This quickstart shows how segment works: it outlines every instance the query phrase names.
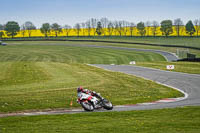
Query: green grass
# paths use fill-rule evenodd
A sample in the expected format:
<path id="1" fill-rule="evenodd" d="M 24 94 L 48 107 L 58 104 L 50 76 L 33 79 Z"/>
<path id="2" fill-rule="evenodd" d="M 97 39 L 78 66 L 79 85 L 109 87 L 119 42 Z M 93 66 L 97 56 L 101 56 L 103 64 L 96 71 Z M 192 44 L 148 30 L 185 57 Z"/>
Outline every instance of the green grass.
<path id="1" fill-rule="evenodd" d="M 59 45 L 63 44 L 68 45 L 91 45 L 104 46 L 108 46 L 125 47 L 131 48 L 146 49 L 153 49 L 166 51 L 174 53 L 177 53 L 177 50 L 181 51 L 182 50 L 186 50 L 193 54 L 196 54 L 200 59 L 200 50 L 196 50 L 183 48 L 169 47 L 152 46 L 144 45 L 131 44 L 117 43 L 110 43 L 94 42 L 85 42 L 77 41 L 79 42 L 67 41 L 16 41 L 18 42 L 14 41 L 10 41 L 6 42 L 10 45 L 12 44 L 16 44 L 20 45 L 24 44 L 29 45 L 27 44 L 31 45 L 46 44 L 51 44 L 51 45 L 55 44 Z M 200 43 L 200 40 L 199 42 L 197 37 L 193 39 L 197 39 L 196 44 Z M 190 42 L 188 38 L 188 41 L 184 40 L 185 42 L 190 43 L 193 41 Z M 73 38 L 76 39 L 78 40 L 78 38 Z M 180 38 L 179 40 L 181 40 Z M 180 58 L 182 58 L 181 56 Z"/>
<path id="2" fill-rule="evenodd" d="M 64 45 L 89 45 L 108 46 L 127 47 L 131 48 L 148 49 L 155 49 L 167 51 L 175 53 L 177 49 L 175 48 L 169 48 L 150 46 L 144 46 L 129 44 L 119 44 L 121 43 L 116 44 L 87 42 L 66 42 L 52 41 L 40 42 L 42 41 L 36 42 L 28 42 L 10 42 L 10 46 L 6 48 L 4 46 L 5 51 L 1 51 L 4 56 L 0 56 L 0 61 L 10 60 L 9 59 L 18 61 L 19 60 L 25 60 L 21 57 L 26 57 L 26 60 L 35 61 L 45 61 L 70 62 L 95 63 L 98 64 L 127 64 L 131 61 L 136 60 L 137 64 L 142 66 L 155 68 L 159 69 L 166 70 L 166 65 L 172 64 L 176 65 L 175 71 L 188 73 L 199 74 L 200 70 L 199 63 L 185 62 L 163 62 L 163 57 L 159 55 L 145 52 L 126 51 L 120 50 L 107 49 L 87 48 L 83 48 L 79 47 L 75 48 L 71 46 L 61 46 Z M 196 50 L 189 50 L 190 52 L 196 54 L 200 58 L 200 51 Z M 60 46 L 43 46 L 45 44 L 54 45 L 62 45 Z M 82 55 L 78 57 L 76 54 L 78 53 Z M 68 58 L 71 60 L 64 60 Z M 18 45 L 12 45 L 16 43 Z M 69 53 L 66 56 L 65 53 Z M 18 46 L 20 48 L 18 51 Z M 28 54 L 31 53 L 31 56 Z M 41 44 L 42 46 L 38 46 Z M 14 56 L 14 54 L 18 56 Z M 78 52 L 83 51 L 85 52 Z M 44 52 L 46 55 L 45 57 Z M 41 58 L 36 58 L 39 57 Z"/>
<path id="3" fill-rule="evenodd" d="M 114 105 L 132 104 L 150 101 L 154 101 L 159 99 L 171 97 L 179 97 L 184 95 L 179 92 L 161 85 L 159 85 L 151 81 L 146 80 L 132 76 L 116 72 L 111 72 L 107 71 L 94 67 L 82 64 L 68 64 L 64 63 L 42 62 L 4 62 L 0 64 L 1 73 L 0 76 L 0 112 L 11 112 L 27 110 L 34 110 L 54 108 L 70 108 L 70 102 L 73 101 L 73 107 L 81 107 L 76 102 L 76 90 L 75 88 L 81 85 L 92 90 L 99 92 L 105 97 L 112 101 Z M 23 74 L 24 70 L 30 71 L 26 74 Z M 9 75 L 9 78 L 4 75 Z"/>
<path id="4" fill-rule="evenodd" d="M 126 104 L 134 104 L 139 102 L 154 101 L 162 98 L 183 96 L 178 92 L 176 91 L 149 81 L 119 73 L 113 73 L 85 65 L 83 63 L 98 64 L 127 64 L 133 60 L 140 62 L 141 61 L 165 61 L 164 57 L 158 54 L 143 52 L 138 52 L 123 50 L 119 50 L 98 48 L 78 47 L 58 45 L 51 45 L 47 42 L 39 44 L 33 44 L 29 42 L 27 45 L 23 44 L 15 45 L 9 45 L 5 47 L 0 47 L 0 89 L 0 112 L 12 112 L 16 111 L 53 108 L 70 108 L 69 104 L 71 101 L 76 102 L 76 92 L 75 88 L 81 85 L 102 93 L 102 95 L 110 99 L 115 105 Z M 77 104 L 73 104 L 73 107 L 81 106 Z M 119 100 L 118 98 L 120 94 L 122 97 Z M 119 94 L 122 89 L 123 91 Z"/>
<path id="5" fill-rule="evenodd" d="M 0 73 L 1 76 L 0 81 L 0 85 L 2 86 L 11 85 L 26 84 L 38 81 L 44 81 L 48 79 L 49 79 L 49 75 L 43 72 L 42 68 L 41 68 L 34 63 L 16 62 L 14 63 L 1 63 L 0 68 L 1 72 Z"/>
<path id="6" fill-rule="evenodd" d="M 137 52 L 121 50 L 86 48 L 81 47 L 40 45 L 41 44 L 63 44 L 63 42 L 9 42 L 10 46 L 0 47 L 0 113 L 21 111 L 28 110 L 36 110 L 54 108 L 70 108 L 70 102 L 73 101 L 73 107 L 81 107 L 76 102 L 76 87 L 80 85 L 99 92 L 114 103 L 114 105 L 127 104 L 133 104 L 142 102 L 153 101 L 168 97 L 179 97 L 184 95 L 179 92 L 164 86 L 159 85 L 151 81 L 120 73 L 107 71 L 86 65 L 83 63 L 122 64 L 126 64 L 135 59 L 139 65 L 149 65 L 153 67 L 157 64 L 158 69 L 166 63 L 164 58 L 157 54 L 142 52 Z M 0 119 L 0 133 L 7 133 L 18 132 L 22 133 L 43 132 L 53 133 L 58 132 L 106 132 L 119 132 L 130 133 L 134 132 L 145 133 L 149 132 L 154 133 L 199 133 L 200 129 L 200 107 L 186 107 L 182 108 L 141 111 L 117 112 L 89 113 L 80 114 L 31 116 L 29 117 L 9 117 Z M 177 62 L 176 66 L 184 66 L 184 70 L 192 67 L 191 71 L 198 71 L 198 64 L 189 63 L 183 64 Z M 133 47 L 142 48 L 143 46 L 125 44 L 112 44 L 112 46 L 129 47 Z M 81 44 L 108 45 L 105 43 L 77 43 Z M 64 42 L 67 44 L 78 44 L 73 42 Z M 148 46 L 147 48 L 160 48 Z M 18 45 L 12 45 L 12 43 L 18 43 Z M 151 64 L 154 60 L 156 64 Z M 185 68 L 186 64 L 189 68 Z"/>
<path id="7" fill-rule="evenodd" d="M 140 52 L 124 50 L 109 49 L 103 48 L 98 48 L 78 47 L 58 45 L 47 45 L 52 43 L 44 42 L 40 44 L 48 44 L 46 45 L 41 45 L 37 44 L 33 45 L 25 45 L 25 44 L 30 44 L 30 41 L 29 43 L 23 42 L 26 43 L 23 45 L 9 45 L 4 47 L 0 47 L 0 62 L 9 61 L 36 61 L 51 62 L 55 62 L 76 63 L 80 63 L 101 64 L 127 64 L 131 61 L 133 60 L 138 61 L 165 61 L 164 57 L 158 54 L 146 52 Z M 54 44 L 56 43 L 55 41 Z"/>
<path id="8" fill-rule="evenodd" d="M 158 69 L 163 70 L 167 70 L 166 66 L 169 65 L 174 65 L 175 67 L 175 69 L 169 71 L 181 72 L 193 74 L 200 74 L 200 63 L 198 62 L 138 62 L 137 65 L 140 66 L 149 67 Z"/>
<path id="9" fill-rule="evenodd" d="M 195 36 L 195 38 L 183 37 L 168 37 L 170 38 L 162 37 L 155 37 L 157 38 L 151 37 L 96 37 L 92 38 L 83 38 L 84 39 L 89 39 L 100 40 L 111 41 L 132 42 L 144 43 L 157 44 L 173 45 L 184 46 L 190 46 L 200 48 L 200 38 L 196 38 Z M 75 39 L 77 38 L 73 38 L 71 39 Z M 78 38 L 81 39 L 82 39 L 82 38 Z"/>
<path id="10" fill-rule="evenodd" d="M 119 37 L 121 36 L 106 37 L 100 36 L 102 37 L 60 37 L 54 38 L 56 37 L 44 38 L 16 38 L 16 39 L 29 40 L 42 40 L 46 39 L 63 40 L 98 40 L 109 41 L 124 42 L 128 42 L 145 43 L 156 44 L 167 45 L 171 45 L 188 46 L 200 48 L 200 37 L 167 37 L 169 38 L 163 37 Z M 16 40 L 15 39 L 11 39 L 14 40 Z"/>
<path id="11" fill-rule="evenodd" d="M 56 115 L 50 115 L 52 116 L 46 115 L 40 116 L 18 117 L 9 117 L 0 119 L 0 132 L 5 133 L 12 133 L 16 132 L 23 133 L 42 133 L 44 132 L 53 133 L 57 132 L 62 133 L 70 132 L 71 133 L 79 133 L 77 132 L 86 133 L 94 133 L 92 132 L 99 133 L 200 133 L 200 107 L 185 107 L 183 108 L 168 109 L 156 110 L 136 111 L 122 112 L 110 112 L 88 113 L 78 114 Z"/>

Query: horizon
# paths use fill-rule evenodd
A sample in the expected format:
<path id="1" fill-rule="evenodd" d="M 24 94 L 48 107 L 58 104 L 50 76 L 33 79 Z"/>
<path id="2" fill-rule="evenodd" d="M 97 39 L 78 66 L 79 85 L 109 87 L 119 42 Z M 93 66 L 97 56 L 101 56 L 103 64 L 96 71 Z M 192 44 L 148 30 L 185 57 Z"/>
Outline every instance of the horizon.
<path id="1" fill-rule="evenodd" d="M 80 0 L 73 1 L 59 0 L 56 1 L 52 0 L 42 0 L 44 1 L 36 0 L 19 0 L 15 1 L 11 0 L 0 0 L 3 5 L 0 9 L 1 14 L 0 20 L 0 24 L 5 24 L 9 21 L 14 21 L 18 22 L 20 26 L 27 21 L 31 21 L 37 28 L 41 28 L 42 24 L 47 22 L 51 24 L 56 23 L 63 26 L 67 24 L 73 27 L 76 23 L 80 23 L 85 22 L 90 19 L 93 18 L 99 19 L 105 17 L 112 21 L 118 20 L 123 20 L 136 23 L 137 25 L 140 21 L 144 22 L 149 21 L 158 21 L 159 23 L 163 20 L 170 20 L 174 21 L 175 19 L 180 18 L 186 24 L 190 20 L 194 21 L 196 19 L 200 19 L 200 11 L 197 5 L 200 5 L 200 1 L 196 0 L 167 0 L 163 1 L 159 0 L 143 0 L 141 1 L 133 0 L 84 0 L 86 1 Z M 7 8 L 10 7 L 10 10 Z"/>

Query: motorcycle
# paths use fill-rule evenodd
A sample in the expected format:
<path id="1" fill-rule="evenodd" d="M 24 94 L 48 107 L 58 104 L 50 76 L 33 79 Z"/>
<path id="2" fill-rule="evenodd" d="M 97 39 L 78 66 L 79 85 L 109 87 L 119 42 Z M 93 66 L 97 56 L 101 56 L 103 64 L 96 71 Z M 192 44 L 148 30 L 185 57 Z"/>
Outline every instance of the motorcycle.
<path id="1" fill-rule="evenodd" d="M 103 108 L 108 110 L 112 110 L 113 108 L 113 106 L 111 102 L 103 98 L 100 94 L 101 93 L 97 93 L 94 95 L 90 95 L 85 93 L 81 93 L 77 96 L 79 97 L 77 100 L 78 103 L 81 104 L 82 108 L 83 107 L 85 111 L 94 111 L 94 109 L 98 109 Z"/>

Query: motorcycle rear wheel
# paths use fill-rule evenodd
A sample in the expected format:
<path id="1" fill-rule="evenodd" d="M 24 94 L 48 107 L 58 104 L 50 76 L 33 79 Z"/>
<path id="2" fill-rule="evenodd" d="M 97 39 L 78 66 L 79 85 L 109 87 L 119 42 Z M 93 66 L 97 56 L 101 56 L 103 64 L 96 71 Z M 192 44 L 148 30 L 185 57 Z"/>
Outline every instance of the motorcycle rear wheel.
<path id="1" fill-rule="evenodd" d="M 81 102 L 81 104 L 85 111 L 93 111 L 94 109 L 94 108 L 93 104 L 89 101 L 85 102 Z"/>

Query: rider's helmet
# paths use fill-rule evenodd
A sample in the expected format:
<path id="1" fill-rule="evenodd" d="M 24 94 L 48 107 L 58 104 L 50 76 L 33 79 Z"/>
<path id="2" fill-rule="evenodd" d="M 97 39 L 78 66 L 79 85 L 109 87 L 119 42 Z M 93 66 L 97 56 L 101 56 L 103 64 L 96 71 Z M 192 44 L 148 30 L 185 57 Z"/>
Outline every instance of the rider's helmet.
<path id="1" fill-rule="evenodd" d="M 77 92 L 79 92 L 83 91 L 83 86 L 82 88 L 81 86 L 77 88 Z"/>

